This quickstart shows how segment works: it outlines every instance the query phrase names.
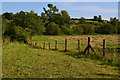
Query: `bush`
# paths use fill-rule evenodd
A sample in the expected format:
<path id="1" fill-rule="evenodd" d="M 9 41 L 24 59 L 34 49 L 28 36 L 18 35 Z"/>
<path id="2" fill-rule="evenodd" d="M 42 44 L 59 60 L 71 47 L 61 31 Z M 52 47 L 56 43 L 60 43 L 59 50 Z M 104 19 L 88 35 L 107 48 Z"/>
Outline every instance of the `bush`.
<path id="1" fill-rule="evenodd" d="M 79 25 L 83 28 L 83 34 L 93 34 L 95 32 L 94 27 L 93 25 L 89 24 L 81 24 L 83 25 Z"/>
<path id="2" fill-rule="evenodd" d="M 113 32 L 113 26 L 112 25 L 108 23 L 109 24 L 105 24 L 103 25 L 99 28 L 100 32 L 100 33 L 105 34 L 112 34 Z"/>
<path id="3" fill-rule="evenodd" d="M 81 26 L 76 26 L 74 29 L 74 34 L 82 34 L 83 32 L 83 30 Z"/>
<path id="4" fill-rule="evenodd" d="M 66 26 L 62 26 L 61 28 L 61 32 L 64 34 L 70 35 L 71 34 L 71 30 L 67 27 Z"/>
<path id="5" fill-rule="evenodd" d="M 15 33 L 15 37 L 14 35 L 15 39 L 15 40 L 20 41 L 28 42 L 27 41 L 27 40 L 30 36 L 30 33 L 26 31 L 26 29 L 21 28 L 23 27 L 17 26 L 15 28 L 14 26 Z"/>
<path id="6" fill-rule="evenodd" d="M 57 24 L 56 24 L 53 22 L 49 23 L 46 27 L 46 34 L 51 35 L 59 35 L 60 33 L 60 29 Z"/>

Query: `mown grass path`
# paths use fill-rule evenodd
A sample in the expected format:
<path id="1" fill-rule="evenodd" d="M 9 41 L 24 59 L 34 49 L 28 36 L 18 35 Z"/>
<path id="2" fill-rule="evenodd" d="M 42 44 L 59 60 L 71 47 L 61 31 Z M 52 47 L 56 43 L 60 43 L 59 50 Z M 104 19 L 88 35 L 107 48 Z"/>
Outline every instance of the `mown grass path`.
<path id="1" fill-rule="evenodd" d="M 65 52 L 55 51 L 49 50 L 35 49 L 32 47 L 26 44 L 12 43 L 11 44 L 7 46 L 3 46 L 3 62 L 2 66 L 3 72 L 3 77 L 6 78 L 116 78 L 120 77 L 118 69 L 118 67 L 114 67 L 109 65 L 103 65 L 101 61 L 97 60 L 95 60 L 88 58 L 80 57 L 82 58 L 77 58 L 67 55 L 68 54 L 72 53 L 70 52 Z"/>

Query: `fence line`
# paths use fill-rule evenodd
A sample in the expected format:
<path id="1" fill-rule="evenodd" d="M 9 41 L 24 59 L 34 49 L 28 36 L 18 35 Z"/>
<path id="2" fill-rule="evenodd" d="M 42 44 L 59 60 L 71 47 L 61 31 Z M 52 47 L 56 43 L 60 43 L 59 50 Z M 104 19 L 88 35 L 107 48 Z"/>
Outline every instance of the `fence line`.
<path id="1" fill-rule="evenodd" d="M 29 44 L 36 48 L 40 48 L 44 50 L 45 49 L 47 48 L 46 45 L 45 41 L 43 44 L 42 42 L 43 46 L 43 48 L 41 44 L 42 43 L 38 43 L 32 42 L 31 41 L 27 43 Z M 90 48 L 95 54 L 95 52 L 90 43 L 91 40 L 89 36 L 88 38 L 88 44 L 86 48 L 84 49 L 83 53 L 84 55 L 87 51 L 88 53 L 89 55 L 90 53 Z M 104 57 L 106 56 L 106 42 L 104 38 L 103 40 L 103 46 L 102 50 L 103 48 L 102 57 Z M 69 40 L 65 39 L 64 44 L 64 51 L 67 52 L 68 50 L 68 41 Z M 77 48 L 78 52 L 81 52 L 81 47 L 82 47 L 80 43 L 81 43 L 79 38 L 77 41 Z M 54 49 L 57 50 L 59 49 L 58 45 L 58 41 L 56 41 L 54 42 L 55 46 L 54 44 Z M 48 48 L 50 51 L 51 47 L 51 43 L 52 44 L 49 40 L 48 44 Z M 59 43 L 62 44 L 64 43 Z"/>

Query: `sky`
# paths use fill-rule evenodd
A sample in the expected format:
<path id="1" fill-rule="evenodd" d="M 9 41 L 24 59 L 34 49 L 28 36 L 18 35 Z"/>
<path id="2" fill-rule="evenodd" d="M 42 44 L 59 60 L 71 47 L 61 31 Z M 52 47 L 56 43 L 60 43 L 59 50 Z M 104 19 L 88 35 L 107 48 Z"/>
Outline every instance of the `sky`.
<path id="1" fill-rule="evenodd" d="M 43 7 L 48 8 L 47 5 L 48 4 L 50 3 L 56 6 L 57 6 L 58 10 L 59 8 L 59 13 L 61 10 L 65 10 L 69 13 L 70 17 L 75 18 L 85 17 L 86 18 L 93 18 L 93 16 L 101 15 L 103 18 L 104 19 L 110 20 L 108 19 L 111 17 L 118 17 L 118 2 L 2 2 L 2 13 L 9 12 L 16 13 L 21 11 L 30 12 L 32 10 L 39 15 L 42 13 L 40 12 L 44 12 L 43 9 Z"/>

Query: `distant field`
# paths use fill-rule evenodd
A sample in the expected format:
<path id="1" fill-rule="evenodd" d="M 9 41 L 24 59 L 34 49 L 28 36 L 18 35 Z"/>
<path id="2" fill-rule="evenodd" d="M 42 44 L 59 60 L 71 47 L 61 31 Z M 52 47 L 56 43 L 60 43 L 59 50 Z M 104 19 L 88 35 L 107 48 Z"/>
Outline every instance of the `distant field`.
<path id="1" fill-rule="evenodd" d="M 119 59 L 120 55 L 118 51 L 117 52 L 117 48 L 119 48 L 118 43 L 118 35 L 92 35 L 70 36 L 63 35 L 59 36 L 34 36 L 32 42 L 43 43 L 45 42 L 46 44 L 46 50 L 34 48 L 33 46 L 27 44 L 19 43 L 15 42 L 8 45 L 3 46 L 3 77 L 6 78 L 118 78 L 120 77 L 119 72 L 120 65 L 119 64 Z M 91 44 L 97 55 L 102 55 L 102 40 L 105 39 L 106 39 L 106 45 L 107 49 L 106 56 L 104 59 L 98 58 L 100 57 L 93 55 L 95 54 L 91 52 L 91 55 L 84 54 L 84 56 L 82 53 L 85 48 L 87 45 L 87 38 L 88 36 L 91 37 Z M 64 39 L 67 38 L 68 40 L 68 52 L 64 52 Z M 82 52 L 78 53 L 77 46 L 77 40 L 80 39 L 81 45 L 81 51 Z M 55 40 L 59 41 L 58 42 L 58 50 L 54 50 Z M 48 42 L 51 42 L 51 50 L 48 49 Z"/>

